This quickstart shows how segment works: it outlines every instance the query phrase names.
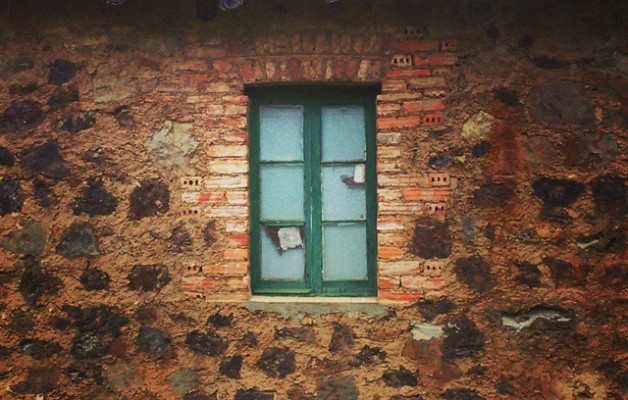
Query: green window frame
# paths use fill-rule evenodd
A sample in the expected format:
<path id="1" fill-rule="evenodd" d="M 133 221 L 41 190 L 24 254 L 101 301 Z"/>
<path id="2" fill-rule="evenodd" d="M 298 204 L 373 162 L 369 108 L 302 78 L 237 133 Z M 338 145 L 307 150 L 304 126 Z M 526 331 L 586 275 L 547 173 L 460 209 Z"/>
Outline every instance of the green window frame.
<path id="1" fill-rule="evenodd" d="M 277 86 L 269 87 L 259 86 L 247 88 L 246 93 L 250 98 L 249 107 L 249 143 L 250 237 L 251 288 L 254 295 L 344 296 L 357 296 L 364 297 L 377 296 L 377 237 L 376 226 L 377 210 L 375 100 L 380 86 L 321 86 Z M 303 197 L 304 219 L 301 223 L 292 221 L 261 219 L 261 174 L 263 166 L 274 164 L 286 166 L 295 163 L 303 166 Z M 364 165 L 364 180 L 366 216 L 358 222 L 354 219 L 327 221 L 323 220 L 322 170 L 325 165 L 351 165 L 355 168 L 356 162 Z M 351 226 L 366 225 L 366 279 L 323 279 L 323 226 Z M 322 161 L 322 107 L 364 107 L 365 157 L 359 161 Z M 303 161 L 260 161 L 261 112 L 263 106 L 274 107 L 302 107 Z M 299 226 L 303 239 L 305 264 L 303 279 L 262 279 L 262 231 L 269 228 L 294 227 Z"/>

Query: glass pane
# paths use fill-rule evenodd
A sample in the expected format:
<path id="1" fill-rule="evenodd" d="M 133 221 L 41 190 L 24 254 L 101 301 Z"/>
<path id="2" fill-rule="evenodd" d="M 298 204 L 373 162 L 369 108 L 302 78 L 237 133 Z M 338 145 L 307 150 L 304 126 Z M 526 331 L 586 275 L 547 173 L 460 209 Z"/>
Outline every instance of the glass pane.
<path id="1" fill-rule="evenodd" d="M 302 165 L 262 165 L 260 177 L 261 183 L 261 218 L 264 220 L 304 220 L 304 171 Z"/>
<path id="2" fill-rule="evenodd" d="M 364 160 L 366 148 L 365 145 L 365 131 L 364 110 L 362 106 L 325 106 L 321 108 L 322 126 L 322 161 L 335 161 Z"/>
<path id="3" fill-rule="evenodd" d="M 303 160 L 303 111 L 301 106 L 261 106 L 260 147 L 260 159 L 263 161 L 288 161 Z"/>
<path id="4" fill-rule="evenodd" d="M 353 223 L 351 224 L 325 224 L 323 228 L 323 278 L 325 281 L 336 280 L 367 280 L 367 258 L 366 223 Z"/>
<path id="5" fill-rule="evenodd" d="M 364 164 L 357 164 L 353 165 L 339 165 L 323 166 L 322 171 L 322 199 L 323 219 L 327 221 L 332 220 L 353 220 L 357 219 L 361 220 L 365 219 L 366 213 L 366 203 L 364 178 Z"/>
<path id="6" fill-rule="evenodd" d="M 263 227 L 261 234 L 261 261 L 262 266 L 261 271 L 261 276 L 263 280 L 303 280 L 305 268 L 304 247 L 303 245 L 304 241 L 302 229 L 298 227 L 287 227 L 283 228 L 273 227 Z"/>

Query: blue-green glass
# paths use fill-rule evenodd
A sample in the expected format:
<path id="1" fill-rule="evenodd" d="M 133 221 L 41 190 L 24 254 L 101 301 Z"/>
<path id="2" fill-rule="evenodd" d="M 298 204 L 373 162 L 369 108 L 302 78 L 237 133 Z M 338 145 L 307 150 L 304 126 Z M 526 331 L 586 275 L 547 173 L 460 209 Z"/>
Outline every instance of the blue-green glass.
<path id="1" fill-rule="evenodd" d="M 340 280 L 367 280 L 367 252 L 366 223 L 341 223 L 337 224 L 323 224 L 323 280 L 327 281 Z"/>
<path id="2" fill-rule="evenodd" d="M 287 220 L 304 221 L 304 170 L 302 165 L 280 165 L 262 165 L 260 173 L 261 189 L 261 220 Z"/>
<path id="3" fill-rule="evenodd" d="M 365 220 L 366 214 L 366 205 L 365 184 L 355 174 L 356 165 L 326 165 L 322 167 L 322 202 L 323 220 L 327 221 L 334 220 Z M 357 178 L 358 182 L 354 182 Z"/>
<path id="4" fill-rule="evenodd" d="M 305 268 L 305 252 L 302 246 L 285 250 L 279 250 L 276 243 L 273 243 L 266 229 L 261 229 L 261 276 L 262 280 L 303 280 Z"/>
<path id="5" fill-rule="evenodd" d="M 303 108 L 300 106 L 261 106 L 260 115 L 260 157 L 261 161 L 290 161 L 303 160 Z"/>
<path id="6" fill-rule="evenodd" d="M 366 156 L 365 129 L 364 110 L 363 106 L 354 105 L 352 106 L 322 106 L 321 111 L 322 133 L 322 161 L 341 161 L 364 160 Z"/>

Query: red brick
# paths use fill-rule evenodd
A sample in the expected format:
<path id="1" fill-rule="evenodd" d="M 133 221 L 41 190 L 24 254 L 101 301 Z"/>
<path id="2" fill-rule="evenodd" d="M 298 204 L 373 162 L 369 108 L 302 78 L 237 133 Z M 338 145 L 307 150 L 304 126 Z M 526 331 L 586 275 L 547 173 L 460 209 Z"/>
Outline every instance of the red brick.
<path id="1" fill-rule="evenodd" d="M 411 116 L 406 117 L 392 118 L 381 118 L 377 120 L 377 129 L 388 129 L 411 128 L 416 127 L 420 124 L 421 120 L 419 117 Z"/>
<path id="2" fill-rule="evenodd" d="M 406 293 L 400 292 L 382 291 L 378 291 L 378 299 L 385 300 L 397 302 L 403 302 L 408 303 L 416 301 L 424 297 L 422 293 Z"/>
<path id="3" fill-rule="evenodd" d="M 397 275 L 412 274 L 416 274 L 420 272 L 421 268 L 421 264 L 417 261 L 399 261 L 395 262 L 379 262 L 379 269 L 378 273 L 384 276 Z"/>
<path id="4" fill-rule="evenodd" d="M 396 289 L 400 287 L 400 280 L 399 278 L 389 277 L 387 278 L 379 276 L 378 279 L 377 285 L 379 289 Z"/>
<path id="5" fill-rule="evenodd" d="M 230 71 L 231 67 L 231 63 L 227 61 L 223 60 L 214 60 L 212 64 L 214 69 L 219 72 L 225 73 Z"/>
<path id="6" fill-rule="evenodd" d="M 379 247 L 378 250 L 378 258 L 383 259 L 394 259 L 402 257 L 405 252 L 405 250 L 400 248 L 394 247 Z"/>
<path id="7" fill-rule="evenodd" d="M 429 55 L 425 57 L 421 57 L 421 55 L 414 55 L 414 66 L 427 66 L 450 65 L 454 65 L 457 63 L 458 59 L 456 55 L 452 53 L 443 53 L 439 54 L 435 54 Z"/>
<path id="8" fill-rule="evenodd" d="M 206 265 L 202 267 L 203 273 L 211 275 L 215 274 L 228 275 L 233 275 L 244 276 L 248 271 L 248 263 L 244 262 L 239 263 L 235 262 L 224 264 L 216 264 Z"/>
<path id="9" fill-rule="evenodd" d="M 239 234 L 234 234 L 226 236 L 226 240 L 228 245 L 234 247 L 244 247 L 248 246 L 249 240 L 249 235 L 245 233 L 237 233 Z"/>
<path id="10" fill-rule="evenodd" d="M 203 61 L 192 60 L 188 60 L 174 65 L 174 69 L 178 71 L 186 71 L 205 72 L 209 70 L 207 62 Z"/>
<path id="11" fill-rule="evenodd" d="M 382 92 L 402 92 L 406 90 L 406 85 L 404 81 L 402 80 L 384 80 L 382 83 Z"/>
<path id="12" fill-rule="evenodd" d="M 459 42 L 455 39 L 446 39 L 441 41 L 441 50 L 444 51 L 456 51 L 458 43 Z"/>
<path id="13" fill-rule="evenodd" d="M 223 252 L 223 258 L 226 260 L 239 260 L 241 261 L 248 260 L 248 249 L 225 249 Z"/>
<path id="14" fill-rule="evenodd" d="M 431 75 L 431 71 L 428 69 L 414 69 L 410 70 L 406 69 L 407 70 L 392 70 L 387 72 L 386 77 L 393 79 L 407 77 L 420 77 L 427 76 Z"/>
<path id="15" fill-rule="evenodd" d="M 412 201 L 431 201 L 442 202 L 446 201 L 449 197 L 452 192 L 448 189 L 435 189 L 407 188 L 403 191 L 404 199 Z"/>
<path id="16" fill-rule="evenodd" d="M 437 40 L 417 39 L 415 40 L 407 40 L 402 42 L 397 45 L 397 49 L 401 51 L 414 52 L 437 51 L 439 50 L 440 44 Z"/>
<path id="17" fill-rule="evenodd" d="M 245 158 L 248 153 L 248 146 L 244 145 L 235 145 L 214 145 L 209 147 L 207 153 L 208 156 L 214 158 Z"/>
<path id="18" fill-rule="evenodd" d="M 440 110 L 444 109 L 444 104 L 441 100 L 437 99 L 424 99 L 422 100 L 412 101 L 408 102 L 404 102 L 402 106 L 406 112 L 411 113 L 416 113 L 426 111 L 431 111 Z"/>
<path id="19" fill-rule="evenodd" d="M 226 199 L 225 194 L 224 192 L 214 191 L 205 191 L 207 192 L 202 192 L 198 194 L 198 203 L 225 203 Z"/>
<path id="20" fill-rule="evenodd" d="M 409 83 L 411 88 L 417 88 L 421 89 L 426 88 L 439 88 L 446 87 L 447 85 L 445 78 L 441 76 L 431 76 L 429 77 L 423 77 L 411 79 Z"/>
<path id="21" fill-rule="evenodd" d="M 244 83 L 250 83 L 255 81 L 255 75 L 252 66 L 246 62 L 244 62 L 237 65 L 240 72 L 240 74 Z"/>
<path id="22" fill-rule="evenodd" d="M 387 218 L 389 219 L 379 219 L 377 222 L 377 230 L 379 231 L 402 230 L 403 228 L 403 222 L 399 219 Z"/>

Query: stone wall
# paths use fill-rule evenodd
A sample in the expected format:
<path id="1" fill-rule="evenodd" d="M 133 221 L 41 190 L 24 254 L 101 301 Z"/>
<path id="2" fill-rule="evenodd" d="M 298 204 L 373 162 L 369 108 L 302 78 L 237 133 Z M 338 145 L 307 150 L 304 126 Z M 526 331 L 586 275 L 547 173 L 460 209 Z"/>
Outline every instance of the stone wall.
<path id="1" fill-rule="evenodd" d="M 0 11 L 0 362 L 1 398 L 100 399 L 446 399 L 621 399 L 628 392 L 625 239 L 626 185 L 627 7 L 621 1 L 476 1 L 251 1 L 204 24 L 195 17 L 194 1 L 129 1 L 120 7 L 74 0 L 63 2 L 20 2 Z M 250 302 L 248 268 L 248 149 L 246 84 L 381 83 L 382 93 L 377 97 L 378 185 L 378 304 L 266 304 Z"/>

